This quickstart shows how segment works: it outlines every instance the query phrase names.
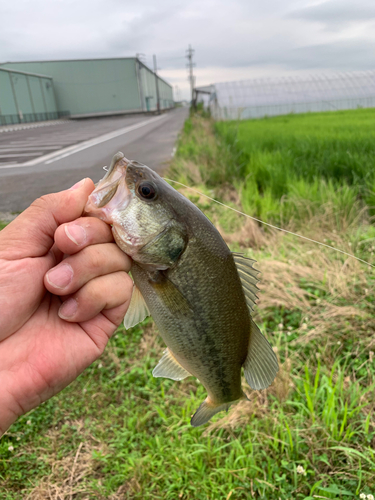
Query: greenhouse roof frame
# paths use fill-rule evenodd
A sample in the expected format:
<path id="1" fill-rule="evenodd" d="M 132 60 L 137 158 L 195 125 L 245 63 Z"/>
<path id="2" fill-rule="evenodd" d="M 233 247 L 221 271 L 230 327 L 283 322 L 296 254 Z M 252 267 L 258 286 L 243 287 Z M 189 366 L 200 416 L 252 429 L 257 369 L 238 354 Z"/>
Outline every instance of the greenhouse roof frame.
<path id="1" fill-rule="evenodd" d="M 375 97 L 375 71 L 364 71 L 353 73 L 338 73 L 331 75 L 287 76 L 272 78 L 261 78 L 219 83 L 215 84 L 215 95 L 220 106 L 237 107 L 260 106 L 278 104 L 304 103 L 325 100 L 331 100 L 360 97 Z"/>

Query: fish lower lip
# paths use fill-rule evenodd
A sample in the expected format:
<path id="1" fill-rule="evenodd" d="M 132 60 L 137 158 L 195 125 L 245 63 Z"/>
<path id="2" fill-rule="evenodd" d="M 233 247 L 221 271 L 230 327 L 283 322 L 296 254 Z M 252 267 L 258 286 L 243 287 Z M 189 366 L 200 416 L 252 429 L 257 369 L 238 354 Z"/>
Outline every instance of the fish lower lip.
<path id="1" fill-rule="evenodd" d="M 95 216 L 103 220 L 108 223 L 112 224 L 112 218 L 111 213 L 117 209 L 125 209 L 129 203 L 131 195 L 127 186 L 126 179 L 126 173 L 129 162 L 122 153 L 117 153 L 114 157 L 107 173 L 96 185 L 94 190 L 89 197 L 84 210 L 85 214 Z"/>

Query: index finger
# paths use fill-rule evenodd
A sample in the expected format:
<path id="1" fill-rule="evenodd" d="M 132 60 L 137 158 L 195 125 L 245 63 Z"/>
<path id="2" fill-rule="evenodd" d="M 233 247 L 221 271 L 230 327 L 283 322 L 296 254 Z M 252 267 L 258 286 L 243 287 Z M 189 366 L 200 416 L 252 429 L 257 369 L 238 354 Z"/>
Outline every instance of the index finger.
<path id="1" fill-rule="evenodd" d="M 55 236 L 55 242 L 58 248 L 65 254 L 73 255 L 87 246 L 104 243 L 108 243 L 114 241 L 111 229 L 109 225 L 97 218 L 93 217 L 82 217 L 72 222 L 63 224 L 56 229 Z"/>

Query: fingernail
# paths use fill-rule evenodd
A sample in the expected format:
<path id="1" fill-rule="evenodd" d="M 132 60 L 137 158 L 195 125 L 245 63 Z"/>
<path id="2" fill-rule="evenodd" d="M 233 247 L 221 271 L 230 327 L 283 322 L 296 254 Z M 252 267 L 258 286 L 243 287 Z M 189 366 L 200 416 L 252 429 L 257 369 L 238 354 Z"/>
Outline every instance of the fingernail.
<path id="1" fill-rule="evenodd" d="M 61 305 L 59 310 L 58 313 L 59 317 L 63 319 L 67 319 L 70 318 L 76 314 L 78 307 L 77 301 L 75 299 L 71 298 L 70 298 Z"/>
<path id="2" fill-rule="evenodd" d="M 69 285 L 72 280 L 73 276 L 73 271 L 72 267 L 68 264 L 62 264 L 47 273 L 47 281 L 52 285 L 58 288 L 62 289 Z"/>
<path id="3" fill-rule="evenodd" d="M 82 180 L 73 185 L 69 190 L 73 190 L 79 188 L 83 186 L 86 180 L 86 178 Z"/>
<path id="4" fill-rule="evenodd" d="M 85 229 L 81 226 L 77 224 L 71 224 L 70 226 L 66 225 L 65 228 L 65 232 L 69 239 L 75 243 L 77 245 L 81 245 L 86 241 L 86 237 L 87 237 Z"/>

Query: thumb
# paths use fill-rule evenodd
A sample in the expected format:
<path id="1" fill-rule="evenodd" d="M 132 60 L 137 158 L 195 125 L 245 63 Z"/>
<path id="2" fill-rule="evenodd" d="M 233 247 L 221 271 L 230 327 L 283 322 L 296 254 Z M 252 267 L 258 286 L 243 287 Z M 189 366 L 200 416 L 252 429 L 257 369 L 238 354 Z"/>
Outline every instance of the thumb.
<path id="1" fill-rule="evenodd" d="M 54 242 L 54 234 L 57 227 L 63 223 L 73 221 L 82 215 L 88 197 L 95 187 L 92 179 L 86 178 L 67 190 L 43 196 L 35 201 L 0 233 L 0 256 L 7 259 L 11 260 L 29 257 L 38 257 L 46 254 L 51 248 Z"/>

